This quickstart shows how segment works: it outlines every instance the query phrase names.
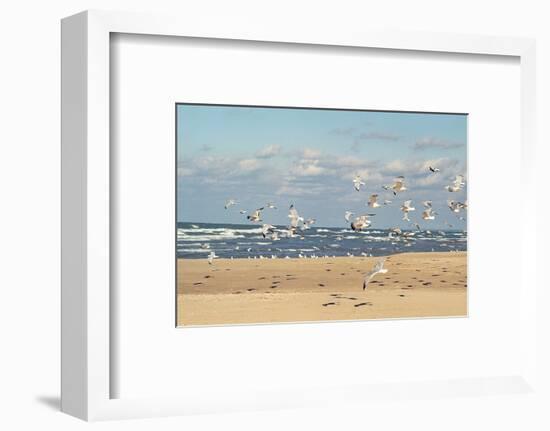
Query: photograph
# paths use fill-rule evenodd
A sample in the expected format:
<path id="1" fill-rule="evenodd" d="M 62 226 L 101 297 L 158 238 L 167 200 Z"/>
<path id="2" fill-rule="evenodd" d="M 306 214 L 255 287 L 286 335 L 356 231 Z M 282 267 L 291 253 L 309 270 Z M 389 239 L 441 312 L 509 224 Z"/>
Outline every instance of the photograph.
<path id="1" fill-rule="evenodd" d="M 176 221 L 175 232 L 176 286 L 176 326 L 255 324 L 447 317 L 468 317 L 467 277 L 467 156 L 468 114 L 291 107 L 245 106 L 177 103 L 176 108 Z"/>

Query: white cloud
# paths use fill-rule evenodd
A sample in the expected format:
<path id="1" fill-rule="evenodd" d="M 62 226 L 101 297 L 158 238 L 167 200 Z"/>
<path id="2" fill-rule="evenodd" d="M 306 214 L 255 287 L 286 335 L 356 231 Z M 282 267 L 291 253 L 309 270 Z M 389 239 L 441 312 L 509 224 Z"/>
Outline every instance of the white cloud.
<path id="1" fill-rule="evenodd" d="M 321 156 L 321 152 L 318 150 L 313 149 L 309 148 L 306 148 L 302 150 L 302 157 L 305 159 L 315 159 Z"/>
<path id="2" fill-rule="evenodd" d="M 244 159 L 238 162 L 239 169 L 245 172 L 250 172 L 258 170 L 261 166 L 260 162 L 256 159 L 250 158 L 252 159 Z"/>
<path id="3" fill-rule="evenodd" d="M 312 176 L 317 176 L 322 174 L 326 172 L 326 169 L 319 165 L 319 160 L 300 160 L 291 168 L 290 172 L 291 174 L 299 177 Z"/>
<path id="4" fill-rule="evenodd" d="M 258 158 L 271 158 L 276 156 L 280 154 L 281 152 L 281 146 L 279 145 L 274 144 L 266 146 L 257 152 L 256 152 L 255 156 Z"/>

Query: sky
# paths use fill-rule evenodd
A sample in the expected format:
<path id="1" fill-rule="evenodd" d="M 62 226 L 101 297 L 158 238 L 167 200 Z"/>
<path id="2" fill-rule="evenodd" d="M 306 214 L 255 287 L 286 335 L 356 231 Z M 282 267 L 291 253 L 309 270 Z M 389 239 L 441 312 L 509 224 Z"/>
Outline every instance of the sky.
<path id="1" fill-rule="evenodd" d="M 288 206 L 293 203 L 302 217 L 316 218 L 316 226 L 330 227 L 347 226 L 343 215 L 348 209 L 356 214 L 373 213 L 371 228 L 410 227 L 409 223 L 401 220 L 403 214 L 399 209 L 404 200 L 412 200 L 416 211 L 409 213 L 411 221 L 417 221 L 425 229 L 449 228 L 446 222 L 457 229 L 465 229 L 465 223 L 447 208 L 447 199 L 465 202 L 467 186 L 460 192 L 450 193 L 444 189 L 459 174 L 467 176 L 467 115 L 395 112 L 189 105 L 179 104 L 177 108 L 177 203 L 178 221 L 219 223 L 249 223 L 239 210 L 251 211 L 273 201 L 278 210 L 264 210 L 263 221 L 278 225 L 288 225 Z M 381 187 L 400 175 L 404 176 L 408 190 L 395 196 Z M 431 199 L 437 215 L 434 221 L 425 221 L 421 219 L 422 203 Z M 377 192 L 379 201 L 392 200 L 392 204 L 374 209 L 366 206 L 369 196 Z M 352 179 L 359 174 L 366 184 L 359 192 L 354 189 Z M 229 199 L 234 199 L 239 203 L 226 210 L 223 205 Z M 429 172 L 429 165 L 442 170 L 435 174 Z"/>

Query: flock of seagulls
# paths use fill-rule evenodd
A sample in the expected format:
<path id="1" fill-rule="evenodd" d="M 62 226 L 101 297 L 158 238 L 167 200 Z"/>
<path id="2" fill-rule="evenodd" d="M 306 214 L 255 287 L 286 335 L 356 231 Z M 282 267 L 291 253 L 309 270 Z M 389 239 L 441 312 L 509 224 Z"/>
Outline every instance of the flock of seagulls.
<path id="1" fill-rule="evenodd" d="M 291 238 L 308 229 L 317 221 L 313 218 L 306 218 L 300 214 L 294 204 L 290 205 L 288 212 L 288 225 L 284 228 L 278 228 L 271 224 L 263 223 L 262 214 L 265 210 L 277 210 L 277 206 L 271 201 L 249 213 L 241 208 L 238 213 L 245 215 L 247 220 L 252 223 L 261 223 L 261 233 L 263 238 L 268 238 L 273 241 L 277 241 L 284 237 Z M 345 211 L 344 216 L 345 221 L 349 224 L 352 231 L 362 231 L 368 229 L 372 224 L 370 218 L 376 216 L 375 212 L 358 215 L 351 211 Z M 393 183 L 382 185 L 382 189 L 392 193 L 394 197 L 408 190 L 404 176 L 399 176 L 394 179 Z M 416 210 L 411 199 L 403 201 L 399 209 L 403 213 L 402 220 L 408 222 L 420 231 L 420 225 L 416 222 L 411 222 L 409 214 Z M 385 258 L 378 261 L 370 271 L 365 274 L 363 286 L 363 291 L 375 275 L 388 272 L 384 267 Z M 433 208 L 431 199 L 422 202 L 423 210 L 420 217 L 425 221 L 433 221 L 438 214 Z M 461 220 L 466 220 L 459 214 L 468 207 L 467 203 L 449 199 L 447 205 L 451 212 Z M 465 187 L 465 179 L 463 175 L 456 175 L 454 180 L 448 185 L 444 189 L 450 193 L 460 192 Z M 386 199 L 379 203 L 379 193 L 371 193 L 368 199 L 367 206 L 374 209 L 384 206 L 392 205 L 393 201 Z M 415 232 L 406 232 L 397 227 L 390 229 L 389 236 L 393 238 L 410 238 Z M 355 175 L 352 181 L 353 188 L 358 192 L 367 187 L 360 175 Z M 227 210 L 238 204 L 238 200 L 230 198 L 226 201 L 224 207 Z M 439 174 L 442 170 L 433 166 L 428 166 L 429 175 Z M 208 263 L 212 264 L 214 259 L 218 257 L 212 250 L 208 256 Z M 449 227 L 454 226 L 445 220 L 445 225 Z"/>

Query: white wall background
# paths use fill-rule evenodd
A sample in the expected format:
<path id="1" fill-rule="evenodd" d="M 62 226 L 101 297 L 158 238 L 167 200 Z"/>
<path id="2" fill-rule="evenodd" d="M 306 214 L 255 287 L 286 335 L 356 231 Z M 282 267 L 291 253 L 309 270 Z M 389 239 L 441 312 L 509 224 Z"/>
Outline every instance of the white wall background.
<path id="1" fill-rule="evenodd" d="M 550 130 L 546 124 L 550 118 L 550 28 L 547 2 L 528 0 L 506 2 L 471 0 L 452 2 L 423 0 L 351 1 L 242 1 L 92 0 L 58 0 L 54 2 L 22 0 L 2 3 L 0 15 L 0 346 L 0 428 L 14 430 L 41 427 L 56 429 L 79 429 L 88 425 L 58 412 L 59 366 L 60 192 L 59 160 L 60 18 L 90 8 L 194 14 L 207 25 L 211 15 L 225 16 L 237 26 L 248 19 L 278 21 L 283 28 L 288 20 L 308 26 L 325 26 L 330 29 L 368 27 L 535 37 L 538 42 L 538 106 L 539 142 L 550 142 Z M 341 408 L 191 417 L 95 424 L 102 429 L 240 429 L 366 429 L 470 429 L 550 429 L 546 413 L 548 404 L 528 396 L 446 400 L 434 402 L 396 403 Z M 548 237 L 544 215 L 548 213 L 548 192 L 541 188 L 540 218 L 532 233 L 539 237 L 539 262 L 544 263 L 544 248 Z M 541 180 L 546 177 L 549 154 L 548 145 L 539 145 L 538 172 Z M 540 361 L 550 364 L 548 344 L 541 344 Z M 549 319 L 541 308 L 540 319 L 550 329 Z M 544 290 L 539 299 L 549 305 L 549 296 Z"/>

